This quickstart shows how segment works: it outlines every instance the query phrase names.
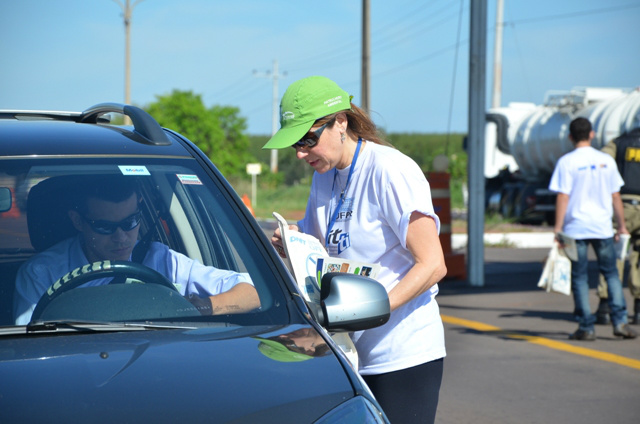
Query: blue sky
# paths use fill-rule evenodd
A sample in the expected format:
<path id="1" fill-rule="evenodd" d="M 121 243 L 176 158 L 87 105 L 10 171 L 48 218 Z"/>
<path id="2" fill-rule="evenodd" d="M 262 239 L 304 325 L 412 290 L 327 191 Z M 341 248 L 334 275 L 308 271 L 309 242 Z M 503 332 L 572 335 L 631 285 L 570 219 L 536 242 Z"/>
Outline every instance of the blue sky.
<path id="1" fill-rule="evenodd" d="M 251 134 L 270 134 L 272 127 L 272 79 L 265 76 L 277 60 L 281 77 L 278 84 L 279 98 L 290 83 L 310 75 L 324 75 L 336 81 L 360 103 L 361 0 L 144 0 L 134 6 L 131 30 L 131 102 L 142 107 L 177 88 L 201 95 L 206 106 L 225 105 L 238 106 Z M 113 0 L 0 0 L 0 109 L 82 110 L 99 102 L 124 102 L 124 29 L 121 6 Z M 467 128 L 469 31 L 469 0 L 370 0 L 371 53 L 370 107 L 376 124 L 391 132 L 465 132 Z M 504 0 L 502 105 L 514 100 L 542 103 L 548 90 L 567 90 L 579 86 L 634 88 L 640 86 L 640 0 Z M 496 0 L 488 0 L 487 69 L 487 106 L 491 99 Z"/>

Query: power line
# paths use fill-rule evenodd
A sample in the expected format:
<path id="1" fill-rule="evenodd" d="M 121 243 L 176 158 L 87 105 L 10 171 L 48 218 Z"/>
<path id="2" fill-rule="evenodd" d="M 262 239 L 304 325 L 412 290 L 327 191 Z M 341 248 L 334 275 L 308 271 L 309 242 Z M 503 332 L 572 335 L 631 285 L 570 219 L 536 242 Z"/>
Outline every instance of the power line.
<path id="1" fill-rule="evenodd" d="M 452 75 L 452 84 L 450 96 L 450 101 L 447 128 L 447 134 L 445 148 L 445 153 L 448 157 L 449 149 L 449 143 L 452 114 L 454 99 L 455 84 L 457 71 L 458 50 L 457 48 L 454 57 L 454 65 Z M 460 0 L 460 5 L 458 25 L 458 30 L 456 40 L 456 44 L 459 48 L 460 42 L 460 38 L 462 23 L 462 19 L 464 7 L 464 0 Z"/>
<path id="2" fill-rule="evenodd" d="M 417 64 L 436 57 L 453 50 L 457 49 L 459 45 L 463 45 L 469 42 L 469 38 L 466 39 L 430 53 L 426 55 L 412 60 L 403 64 L 387 70 L 378 73 L 372 76 L 377 77 L 387 76 L 400 71 L 409 67 L 417 65 Z"/>
<path id="3" fill-rule="evenodd" d="M 380 58 L 380 54 L 396 46 L 399 41 L 425 34 L 426 32 L 451 20 L 454 15 L 448 14 L 435 23 L 431 22 L 434 17 L 449 10 L 453 3 L 449 3 L 434 11 L 430 8 L 438 2 L 432 2 L 428 7 L 422 6 L 414 8 L 394 19 L 385 19 L 386 25 L 378 26 L 373 32 L 374 36 L 371 57 Z M 356 42 L 352 49 L 338 50 L 333 54 L 316 55 L 288 63 L 289 72 L 294 73 L 317 68 L 329 69 L 345 66 L 345 60 L 357 61 L 359 54 L 358 46 Z M 594 14 L 615 12 L 640 7 L 639 3 L 633 3 L 621 6 L 609 7 L 522 19 L 514 19 L 504 22 L 503 25 L 508 25 L 515 31 L 514 26 L 518 24 L 527 24 L 544 21 L 575 18 Z M 468 43 L 468 38 L 429 53 L 380 72 L 370 74 L 372 79 L 384 77 L 397 73 L 442 55 L 450 51 L 455 50 Z M 252 77 L 248 75 L 217 92 L 215 96 L 221 96 L 236 89 L 236 87 L 243 87 L 240 91 L 234 93 L 234 97 L 242 97 L 252 87 L 247 81 Z M 391 39 L 400 33 L 396 26 L 408 19 L 415 17 L 412 21 L 420 19 L 422 10 L 430 10 L 429 19 L 422 19 L 418 25 L 406 24 L 412 28 L 407 34 L 397 39 Z M 251 94 L 258 91 L 264 87 L 254 87 L 250 90 Z M 523 56 L 519 50 L 520 61 Z M 359 82 L 354 80 L 353 84 Z"/>
<path id="4" fill-rule="evenodd" d="M 584 16 L 604 13 L 615 12 L 632 8 L 636 8 L 640 7 L 640 3 L 627 4 L 627 5 L 588 10 L 586 11 L 573 11 L 568 13 L 530 18 L 510 21 L 503 23 L 506 25 L 525 24 L 543 21 L 549 21 L 554 20 L 575 18 L 580 16 Z"/>
<path id="5" fill-rule="evenodd" d="M 524 63 L 524 60 L 518 37 L 517 31 L 515 25 L 510 25 L 511 31 L 512 29 L 513 40 L 515 44 L 515 49 L 517 53 L 518 60 L 519 66 L 520 64 L 522 78 L 521 79 L 524 83 L 529 99 L 533 98 L 530 85 L 530 80 L 527 73 L 527 68 Z M 506 11 L 509 13 L 509 10 Z M 504 27 L 504 21 L 503 24 Z"/>
<path id="6" fill-rule="evenodd" d="M 248 80 L 255 80 L 248 74 L 240 78 L 234 82 L 230 84 L 228 84 L 223 88 L 216 92 L 212 94 L 215 97 L 222 97 L 228 93 L 235 91 L 239 87 L 244 87 L 246 88 Z"/>
<path id="7" fill-rule="evenodd" d="M 424 31 L 421 27 L 413 28 L 412 31 L 408 32 L 400 38 L 387 40 L 387 42 L 377 46 L 376 48 L 376 52 L 384 51 L 390 48 L 396 48 L 398 43 L 403 41 L 407 39 L 415 39 L 416 35 L 423 35 L 431 31 L 455 18 L 458 14 L 457 10 L 452 12 L 452 13 L 444 17 L 440 20 L 432 24 L 424 25 L 428 26 L 428 30 Z"/>

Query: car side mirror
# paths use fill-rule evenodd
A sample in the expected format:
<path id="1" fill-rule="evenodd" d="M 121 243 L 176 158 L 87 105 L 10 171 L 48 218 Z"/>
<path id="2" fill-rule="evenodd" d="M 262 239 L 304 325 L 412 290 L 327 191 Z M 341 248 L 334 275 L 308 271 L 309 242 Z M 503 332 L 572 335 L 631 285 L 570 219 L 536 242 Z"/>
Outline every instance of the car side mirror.
<path id="1" fill-rule="evenodd" d="M 390 304 L 387 292 L 381 284 L 372 278 L 348 273 L 327 273 L 321 279 L 321 298 L 319 314 L 319 322 L 327 331 L 346 332 L 364 330 L 382 325 L 388 321 L 390 316 Z"/>

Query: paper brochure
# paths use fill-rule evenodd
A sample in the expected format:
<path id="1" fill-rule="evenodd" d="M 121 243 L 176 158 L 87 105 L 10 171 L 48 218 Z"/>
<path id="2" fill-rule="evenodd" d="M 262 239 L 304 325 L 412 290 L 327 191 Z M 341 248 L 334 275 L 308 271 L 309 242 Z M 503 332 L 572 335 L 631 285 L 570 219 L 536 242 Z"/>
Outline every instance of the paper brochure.
<path id="1" fill-rule="evenodd" d="M 311 300 L 319 302 L 321 279 L 324 274 L 331 272 L 340 272 L 361 275 L 376 279 L 380 268 L 379 264 L 372 264 L 360 261 L 333 257 L 328 256 L 326 250 L 318 239 L 310 235 L 289 229 L 287 221 L 278 213 L 272 212 L 277 221 L 282 237 L 287 262 L 295 278 L 300 290 L 307 301 Z"/>
<path id="2" fill-rule="evenodd" d="M 278 213 L 272 212 L 278 223 L 282 238 L 285 256 L 284 262 L 288 265 L 305 300 L 316 304 L 320 304 L 320 283 L 323 275 L 329 272 L 342 272 L 356 274 L 376 278 L 380 265 L 339 258 L 329 257 L 324 247 L 318 239 L 308 234 L 290 230 L 287 221 Z M 347 333 L 334 333 L 329 335 L 344 352 L 357 371 L 358 365 L 358 358 L 356 349 Z"/>
<path id="3" fill-rule="evenodd" d="M 578 259 L 577 245 L 576 244 L 575 238 L 572 237 L 563 232 L 559 232 L 558 237 L 560 241 L 563 245 L 563 250 L 567 257 L 573 261 L 577 261 Z"/>

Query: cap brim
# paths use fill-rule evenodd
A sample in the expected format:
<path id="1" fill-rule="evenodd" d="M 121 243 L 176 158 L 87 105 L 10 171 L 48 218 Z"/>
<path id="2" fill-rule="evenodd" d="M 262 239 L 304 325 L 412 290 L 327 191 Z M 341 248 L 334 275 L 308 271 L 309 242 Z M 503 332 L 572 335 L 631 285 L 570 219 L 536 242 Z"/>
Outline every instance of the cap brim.
<path id="1" fill-rule="evenodd" d="M 280 128 L 262 148 L 263 149 L 280 149 L 292 146 L 295 143 L 301 139 L 312 127 L 315 121 L 313 121 L 292 127 Z"/>

